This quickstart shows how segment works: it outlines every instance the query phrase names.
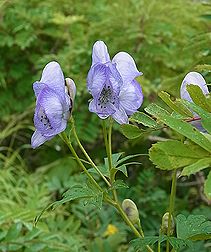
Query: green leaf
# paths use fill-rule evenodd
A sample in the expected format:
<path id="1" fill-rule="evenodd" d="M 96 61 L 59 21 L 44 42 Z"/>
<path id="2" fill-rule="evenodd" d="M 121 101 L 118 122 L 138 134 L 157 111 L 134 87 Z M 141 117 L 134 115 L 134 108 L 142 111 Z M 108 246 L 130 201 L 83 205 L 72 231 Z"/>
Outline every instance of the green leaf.
<path id="1" fill-rule="evenodd" d="M 211 170 L 208 175 L 206 181 L 205 179 L 204 190 L 205 194 L 209 200 L 210 198 L 211 200 Z"/>
<path id="2" fill-rule="evenodd" d="M 154 128 L 156 129 L 161 127 L 161 125 L 160 125 L 153 119 L 149 116 L 142 112 L 138 112 L 134 113 L 130 118 L 130 121 L 136 122 L 140 124 L 144 124 L 143 125 L 148 127 L 150 128 Z"/>
<path id="3" fill-rule="evenodd" d="M 193 243 L 191 241 L 187 240 L 174 237 L 167 237 L 167 239 L 170 243 L 174 249 L 175 251 L 176 249 L 176 251 L 185 247 L 192 247 L 193 245 Z"/>
<path id="4" fill-rule="evenodd" d="M 97 166 L 98 168 L 105 177 L 110 177 L 110 175 L 108 167 L 109 166 L 103 165 L 99 166 Z M 91 168 L 87 170 L 91 173 L 99 174 L 98 173 L 95 168 Z"/>
<path id="5" fill-rule="evenodd" d="M 206 97 L 199 86 L 198 85 L 194 85 L 194 82 L 193 84 L 187 85 L 186 88 L 190 96 L 195 104 L 196 104 L 205 110 L 209 112 L 211 112 L 211 108 L 207 102 L 206 99 Z"/>
<path id="6" fill-rule="evenodd" d="M 96 196 L 88 198 L 86 201 L 87 204 L 92 204 L 96 206 L 97 208 L 101 209 L 102 207 L 103 197 L 103 193 L 101 192 L 98 193 L 94 195 Z"/>
<path id="7" fill-rule="evenodd" d="M 185 100 L 183 100 L 184 105 L 185 104 L 193 110 L 200 116 L 202 120 L 201 121 L 202 125 L 208 132 L 209 133 L 211 134 L 211 114 L 207 112 L 207 111 L 202 108 L 191 102 L 189 102 Z"/>
<path id="8" fill-rule="evenodd" d="M 207 139 L 204 135 L 195 128 L 188 123 L 172 117 L 167 111 L 155 104 L 150 104 L 146 109 L 145 107 L 146 112 L 154 116 L 158 119 L 177 132 L 183 135 L 191 140 L 206 150 L 210 152 L 211 152 L 211 141 Z"/>
<path id="9" fill-rule="evenodd" d="M 199 171 L 208 167 L 211 165 L 211 158 L 203 158 L 205 159 L 201 159 L 190 165 L 186 166 L 183 170 L 181 174 L 181 176 L 188 176 L 192 174 L 194 174 Z"/>
<path id="10" fill-rule="evenodd" d="M 71 188 L 63 194 L 63 198 L 60 200 L 53 203 L 53 208 L 55 208 L 67 202 L 69 202 L 76 199 L 84 198 L 93 198 L 97 195 L 92 190 L 85 185 L 77 185 Z"/>
<path id="11" fill-rule="evenodd" d="M 162 237 L 162 238 L 158 236 L 146 236 L 146 237 L 135 239 L 131 241 L 130 240 L 130 244 L 134 247 L 135 251 L 143 251 L 147 245 L 151 246 L 155 244 L 160 238 L 160 242 L 164 241 L 165 239 L 165 237 Z"/>
<path id="12" fill-rule="evenodd" d="M 123 165 L 115 167 L 116 168 L 113 168 L 115 174 L 117 171 L 121 171 L 126 177 L 128 177 L 127 168 L 125 164 L 123 164 Z"/>
<path id="13" fill-rule="evenodd" d="M 162 91 L 158 94 L 161 99 L 174 111 L 180 114 L 190 117 L 192 117 L 192 112 L 185 106 L 181 103 L 179 99 L 175 100 L 177 101 L 172 101 L 169 94 L 163 91 Z"/>
<path id="14" fill-rule="evenodd" d="M 120 159 L 119 159 L 123 153 L 123 152 L 120 153 L 112 154 L 112 168 L 113 166 L 112 172 L 114 175 L 117 171 L 121 171 L 126 177 L 128 177 L 127 168 L 126 166 L 129 165 L 140 164 L 140 162 L 133 162 L 123 163 L 126 161 L 133 158 L 141 155 L 142 154 L 129 155 Z M 105 158 L 105 165 L 107 168 L 108 169 L 108 158 Z M 108 174 L 110 174 L 109 171 L 108 172 Z"/>
<path id="15" fill-rule="evenodd" d="M 201 215 L 189 215 L 187 218 L 183 215 L 181 214 L 176 217 L 176 223 L 177 237 L 181 239 L 186 239 L 195 240 L 198 238 L 197 237 L 201 239 L 201 235 L 205 235 L 206 236 L 211 234 L 211 221 L 207 220 L 207 219 L 205 216 Z"/>
<path id="16" fill-rule="evenodd" d="M 119 165 L 126 161 L 135 157 L 141 156 L 143 154 L 136 154 L 132 155 L 129 155 L 123 158 L 122 158 L 119 160 L 118 161 L 116 164 Z"/>
<path id="17" fill-rule="evenodd" d="M 144 130 L 139 129 L 137 126 L 129 124 L 122 124 L 120 128 L 122 133 L 126 138 L 130 139 L 134 139 L 140 137 L 144 132 Z"/>
<path id="18" fill-rule="evenodd" d="M 9 229 L 5 238 L 5 242 L 6 241 L 16 240 L 19 236 L 22 229 L 22 223 L 20 222 L 17 223 L 12 225 Z"/>
<path id="19" fill-rule="evenodd" d="M 190 143 L 183 143 L 179 141 L 175 140 L 168 140 L 170 141 L 160 142 L 152 145 L 152 146 L 149 151 L 150 160 L 159 168 L 165 170 L 170 170 L 174 169 L 181 168 L 194 163 L 198 161 L 198 159 L 209 155 L 209 153 L 205 151 L 201 148 L 197 146 Z"/>
<path id="20" fill-rule="evenodd" d="M 111 188 L 112 189 L 118 189 L 125 188 L 129 188 L 127 184 L 122 180 L 116 180 L 113 184 Z"/>

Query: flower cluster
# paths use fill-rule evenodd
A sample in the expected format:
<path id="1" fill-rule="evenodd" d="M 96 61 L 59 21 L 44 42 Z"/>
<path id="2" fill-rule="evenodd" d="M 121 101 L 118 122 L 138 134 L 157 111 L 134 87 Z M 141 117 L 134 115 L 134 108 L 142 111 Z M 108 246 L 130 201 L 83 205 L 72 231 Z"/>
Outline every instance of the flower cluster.
<path id="1" fill-rule="evenodd" d="M 111 61 L 106 45 L 103 41 L 98 41 L 93 45 L 92 60 L 92 65 L 89 71 L 87 79 L 87 86 L 88 90 L 93 97 L 89 105 L 89 111 L 96 113 L 102 120 L 110 116 L 118 122 L 119 124 L 128 123 L 128 116 L 134 114 L 141 105 L 143 101 L 143 96 L 141 88 L 139 84 L 135 79 L 137 77 L 141 75 L 142 73 L 138 71 L 135 63 L 132 57 L 128 53 L 124 52 L 118 52 Z"/>
<path id="2" fill-rule="evenodd" d="M 112 116 L 119 124 L 128 123 L 128 116 L 134 114 L 141 105 L 143 101 L 143 95 L 139 83 L 134 79 L 142 73 L 137 70 L 134 60 L 130 55 L 124 52 L 117 53 L 111 62 L 105 43 L 101 41 L 97 41 L 93 46 L 92 61 L 92 65 L 87 78 L 87 83 L 88 91 L 92 94 L 93 98 L 89 105 L 90 112 L 95 112 L 100 118 L 104 119 L 110 116 Z M 68 119 L 69 119 L 76 91 L 74 81 L 68 78 L 64 79 L 64 76 L 60 66 L 57 62 L 50 62 L 45 67 L 42 73 L 41 80 L 34 83 L 33 88 L 37 99 L 34 117 L 34 122 L 36 130 L 32 136 L 31 144 L 34 149 L 52 138 L 66 129 Z"/>
<path id="3" fill-rule="evenodd" d="M 34 124 L 36 129 L 32 137 L 31 142 L 32 148 L 36 148 L 42 144 L 46 141 L 52 139 L 56 135 L 65 130 L 67 123 L 72 107 L 72 101 L 74 97 L 76 91 L 74 82 L 70 79 L 66 79 L 67 87 L 65 90 L 65 81 L 64 76 L 59 64 L 56 62 L 49 62 L 45 67 L 42 73 L 41 81 L 36 81 L 33 85 L 34 92 L 37 99 L 34 117 Z M 69 95 L 67 94 L 69 90 Z"/>

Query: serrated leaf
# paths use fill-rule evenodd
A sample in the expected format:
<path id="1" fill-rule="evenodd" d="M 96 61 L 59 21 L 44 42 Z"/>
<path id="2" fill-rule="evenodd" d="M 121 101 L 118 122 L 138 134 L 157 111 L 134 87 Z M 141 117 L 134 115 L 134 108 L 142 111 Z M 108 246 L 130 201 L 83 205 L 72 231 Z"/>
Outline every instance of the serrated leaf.
<path id="1" fill-rule="evenodd" d="M 78 185 L 71 188 L 63 194 L 63 198 L 60 200 L 53 203 L 53 208 L 55 208 L 67 202 L 69 202 L 76 199 L 85 198 L 92 198 L 96 196 L 94 192 L 85 185 Z"/>
<path id="2" fill-rule="evenodd" d="M 186 88 L 190 96 L 195 104 L 199 106 L 205 110 L 209 112 L 211 112 L 211 108 L 208 104 L 206 100 L 206 97 L 199 86 L 197 85 L 189 84 L 191 85 L 187 85 Z"/>
<path id="3" fill-rule="evenodd" d="M 138 112 L 134 113 L 130 118 L 130 121 L 136 122 L 143 125 L 148 127 L 150 128 L 154 128 L 156 129 L 161 127 L 161 125 L 160 125 L 153 119 L 149 116 L 142 112 Z"/>
<path id="4" fill-rule="evenodd" d="M 122 133 L 126 138 L 130 139 L 134 139 L 140 137 L 145 131 L 138 128 L 137 126 L 129 124 L 122 124 L 120 128 Z"/>
<path id="5" fill-rule="evenodd" d="M 182 176 L 188 176 L 192 174 L 194 174 L 199 171 L 208 167 L 211 165 L 211 158 L 203 158 L 205 159 L 201 159 L 190 165 L 185 167 L 182 172 L 181 175 Z"/>
<path id="6" fill-rule="evenodd" d="M 168 140 L 170 141 L 160 142 L 152 145 L 152 146 L 149 151 L 150 160 L 155 164 L 158 168 L 166 170 L 170 170 L 174 169 L 181 168 L 194 163 L 198 161 L 198 159 L 203 157 L 204 156 L 202 155 L 207 156 L 210 154 L 201 148 L 192 144 L 186 144 L 176 140 Z"/>
<path id="7" fill-rule="evenodd" d="M 118 189 L 125 188 L 129 188 L 127 184 L 122 180 L 116 180 L 113 184 L 111 188 L 112 189 Z"/>
<path id="8" fill-rule="evenodd" d="M 178 251 L 176 250 L 181 249 L 185 247 L 192 247 L 193 245 L 193 243 L 191 241 L 187 240 L 174 237 L 168 237 L 167 239 L 170 243 L 174 249 L 174 250 Z"/>
<path id="9" fill-rule="evenodd" d="M 206 181 L 205 179 L 204 190 L 205 194 L 209 200 L 210 198 L 211 200 L 211 170 L 208 175 Z"/>
<path id="10" fill-rule="evenodd" d="M 102 166 L 97 166 L 98 168 L 104 176 L 109 178 L 110 176 L 109 170 L 107 165 L 100 165 Z M 91 168 L 87 170 L 91 173 L 99 174 L 98 173 L 95 168 Z"/>
<path id="11" fill-rule="evenodd" d="M 102 207 L 103 198 L 103 194 L 104 193 L 100 192 L 93 197 L 88 198 L 86 201 L 87 204 L 92 204 L 96 206 L 97 208 L 101 209 Z"/>
<path id="12" fill-rule="evenodd" d="M 134 247 L 135 251 L 143 251 L 143 250 L 147 245 L 151 246 L 155 244 L 160 238 L 160 243 L 161 242 L 165 240 L 165 237 L 159 238 L 161 237 L 157 236 L 146 236 L 146 237 L 135 239 L 131 241 L 130 240 L 130 244 Z"/>
<path id="13" fill-rule="evenodd" d="M 178 98 L 175 102 L 171 100 L 170 95 L 167 93 L 163 91 L 162 91 L 158 94 L 161 99 L 174 111 L 180 114 L 190 117 L 192 117 L 192 114 L 190 110 L 181 103 L 180 104 L 180 100 Z"/>
<path id="14" fill-rule="evenodd" d="M 181 239 L 190 239 L 196 240 L 197 236 L 206 235 L 207 235 L 211 234 L 211 221 L 207 220 L 207 219 L 205 216 L 201 215 L 189 215 L 187 218 L 183 215 L 181 214 L 176 217 L 176 223 L 177 237 Z"/>
<path id="15" fill-rule="evenodd" d="M 150 114 L 155 116 L 158 119 L 177 132 L 183 135 L 191 140 L 206 150 L 210 152 L 211 152 L 211 141 L 208 139 L 200 132 L 195 128 L 188 123 L 172 117 L 167 111 L 155 104 L 150 104 L 146 109 L 145 107 L 146 112 Z"/>

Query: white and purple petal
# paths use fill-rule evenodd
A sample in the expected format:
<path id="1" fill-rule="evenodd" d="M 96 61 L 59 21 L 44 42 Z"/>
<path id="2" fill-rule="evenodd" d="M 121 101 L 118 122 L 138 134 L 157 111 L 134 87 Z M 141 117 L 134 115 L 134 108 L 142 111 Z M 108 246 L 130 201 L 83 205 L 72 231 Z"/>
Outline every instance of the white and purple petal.
<path id="1" fill-rule="evenodd" d="M 112 60 L 112 63 L 116 64 L 117 69 L 119 72 L 122 78 L 124 83 L 130 82 L 136 78 L 137 77 L 141 75 L 142 75 L 142 73 L 138 71 L 134 60 L 128 53 L 124 52 L 120 52 L 116 54 Z"/>
<path id="2" fill-rule="evenodd" d="M 102 90 L 106 82 L 107 78 L 107 66 L 103 64 L 99 64 L 90 68 L 87 78 L 87 85 L 88 91 L 92 94 L 93 98 L 94 96 L 98 96 L 99 94 Z"/>
<path id="3" fill-rule="evenodd" d="M 143 95 L 141 87 L 139 83 L 135 80 L 134 80 L 130 83 L 124 84 L 122 88 L 121 89 L 119 99 L 120 104 L 124 109 L 126 111 L 127 115 L 131 115 L 136 112 L 138 108 L 142 105 L 143 101 Z"/>
<path id="4" fill-rule="evenodd" d="M 202 75 L 197 72 L 189 72 L 185 77 L 182 82 L 180 90 L 180 94 L 181 98 L 189 101 L 192 102 L 192 100 L 186 88 L 187 86 L 191 84 L 196 85 L 200 87 L 202 91 L 205 95 L 209 93 L 208 86 L 207 88 L 206 82 Z"/>
<path id="5" fill-rule="evenodd" d="M 37 148 L 38 147 L 44 143 L 45 142 L 53 138 L 53 136 L 51 137 L 45 137 L 37 130 L 36 129 L 32 136 L 31 141 L 31 145 L 33 149 Z"/>
<path id="6" fill-rule="evenodd" d="M 92 56 L 92 66 L 96 64 L 100 63 L 104 64 L 110 61 L 110 58 L 107 47 L 103 41 L 98 41 L 93 45 Z"/>
<path id="7" fill-rule="evenodd" d="M 60 66 L 57 62 L 53 61 L 49 63 L 48 63 L 43 70 L 42 75 L 40 82 L 45 84 L 58 93 L 60 93 L 60 95 L 64 95 L 65 91 L 65 83 L 64 76 L 62 70 Z"/>
<path id="8" fill-rule="evenodd" d="M 36 98 L 37 98 L 40 93 L 47 85 L 38 81 L 37 81 L 33 83 L 33 88 Z"/>
<path id="9" fill-rule="evenodd" d="M 112 113 L 112 118 L 120 124 L 125 124 L 129 123 L 128 118 L 128 117 L 124 108 L 120 105 L 119 107 L 113 115 Z"/>
<path id="10" fill-rule="evenodd" d="M 66 127 L 68 118 L 70 114 L 69 109 L 69 104 L 67 104 L 67 100 L 62 97 L 53 90 L 48 87 L 47 87 L 42 90 L 42 91 L 38 97 L 37 102 L 36 110 L 35 111 L 34 122 L 35 126 L 45 137 L 48 136 L 52 136 L 57 134 L 63 131 Z"/>

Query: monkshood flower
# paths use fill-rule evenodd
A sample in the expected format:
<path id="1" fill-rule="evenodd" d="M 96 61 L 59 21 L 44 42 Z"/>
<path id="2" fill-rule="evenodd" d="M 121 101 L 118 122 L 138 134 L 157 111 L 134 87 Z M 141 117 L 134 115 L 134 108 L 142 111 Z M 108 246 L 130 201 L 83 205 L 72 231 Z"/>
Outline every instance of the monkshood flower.
<path id="1" fill-rule="evenodd" d="M 182 82 L 180 90 L 180 94 L 181 98 L 186 100 L 190 102 L 193 102 L 192 99 L 189 94 L 186 88 L 187 86 L 191 84 L 199 86 L 204 94 L 205 95 L 209 94 L 209 91 L 205 80 L 201 74 L 197 72 L 189 72 L 185 77 Z M 191 124 L 199 130 L 203 132 L 207 132 L 206 131 L 202 126 L 200 121 L 196 120 L 197 121 L 192 121 Z M 195 112 L 194 115 L 198 116 Z"/>
<path id="2" fill-rule="evenodd" d="M 182 82 L 181 86 L 180 91 L 181 98 L 191 102 L 193 102 L 186 88 L 186 86 L 191 84 L 199 86 L 204 94 L 209 94 L 209 91 L 205 80 L 202 75 L 196 72 L 189 72 L 185 77 Z"/>
<path id="3" fill-rule="evenodd" d="M 53 61 L 47 64 L 43 70 L 42 75 L 40 81 L 36 81 L 33 85 L 34 90 L 36 98 L 36 105 L 34 117 L 34 124 L 36 129 L 32 136 L 31 141 L 32 148 L 37 148 L 46 141 L 52 139 L 53 137 L 66 129 L 68 119 L 69 119 L 71 111 L 73 104 L 73 100 L 75 95 L 76 89 L 74 82 L 68 78 L 65 80 L 63 73 L 59 64 Z"/>
<path id="4" fill-rule="evenodd" d="M 102 120 L 110 116 L 118 122 L 119 124 L 128 123 L 128 116 L 134 114 L 141 105 L 143 101 L 143 97 L 142 90 L 139 84 L 135 79 L 137 77 L 141 75 L 142 73 L 138 71 L 135 63 L 132 57 L 128 53 L 124 52 L 120 52 L 116 54 L 112 60 L 111 60 L 108 52 L 107 47 L 103 41 L 98 41 L 93 45 L 92 58 L 92 65 L 89 71 L 87 79 L 87 87 L 89 91 L 93 97 L 89 105 L 89 111 L 96 113 Z"/>

